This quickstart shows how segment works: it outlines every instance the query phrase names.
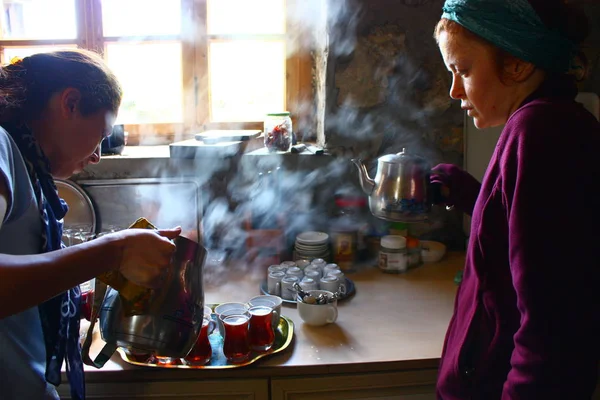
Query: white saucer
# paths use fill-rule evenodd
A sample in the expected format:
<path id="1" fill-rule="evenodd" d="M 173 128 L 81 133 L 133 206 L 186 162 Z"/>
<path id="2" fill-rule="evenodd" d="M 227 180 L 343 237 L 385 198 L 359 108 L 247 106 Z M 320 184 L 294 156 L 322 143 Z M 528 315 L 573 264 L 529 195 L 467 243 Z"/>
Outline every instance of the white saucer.
<path id="1" fill-rule="evenodd" d="M 308 245 L 316 245 L 326 243 L 329 239 L 329 235 L 323 232 L 313 231 L 308 231 L 299 234 L 296 238 L 296 241 L 301 244 Z"/>

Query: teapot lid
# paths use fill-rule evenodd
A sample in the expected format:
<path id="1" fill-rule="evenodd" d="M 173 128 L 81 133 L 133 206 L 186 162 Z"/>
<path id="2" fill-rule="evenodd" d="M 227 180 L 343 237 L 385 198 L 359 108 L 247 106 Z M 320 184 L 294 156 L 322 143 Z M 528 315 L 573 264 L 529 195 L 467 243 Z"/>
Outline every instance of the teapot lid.
<path id="1" fill-rule="evenodd" d="M 403 161 L 407 158 L 411 158 L 415 156 L 407 152 L 406 148 L 403 148 L 401 152 L 394 154 L 390 154 L 382 156 L 378 159 L 379 161 L 391 163 L 399 163 Z"/>

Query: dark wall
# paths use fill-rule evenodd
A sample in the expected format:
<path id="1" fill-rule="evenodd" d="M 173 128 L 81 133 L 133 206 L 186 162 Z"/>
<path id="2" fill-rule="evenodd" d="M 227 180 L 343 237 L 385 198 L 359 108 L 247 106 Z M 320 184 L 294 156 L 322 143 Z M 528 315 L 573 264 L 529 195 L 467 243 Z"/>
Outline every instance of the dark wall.
<path id="1" fill-rule="evenodd" d="M 330 48 L 326 126 L 327 145 L 335 152 L 344 155 L 360 155 L 374 158 L 379 155 L 398 151 L 404 146 L 418 151 L 435 163 L 443 161 L 462 164 L 463 148 L 463 114 L 458 101 L 451 101 L 448 95 L 450 76 L 446 70 L 433 36 L 433 30 L 441 14 L 443 0 L 349 0 L 345 2 L 334 0 L 330 9 Z M 597 1 L 580 1 L 590 21 L 591 33 L 583 48 L 590 65 L 588 78 L 580 83 L 580 90 L 600 93 L 600 5 Z"/>

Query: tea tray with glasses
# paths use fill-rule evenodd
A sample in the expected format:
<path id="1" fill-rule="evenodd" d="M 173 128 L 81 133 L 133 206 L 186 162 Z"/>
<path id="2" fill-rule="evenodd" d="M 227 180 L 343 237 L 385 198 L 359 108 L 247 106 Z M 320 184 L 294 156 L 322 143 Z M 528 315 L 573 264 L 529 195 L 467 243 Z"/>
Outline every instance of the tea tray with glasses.
<path id="1" fill-rule="evenodd" d="M 346 277 L 345 279 L 346 291 L 339 296 L 338 299 L 339 301 L 343 301 L 348 298 L 355 294 L 355 284 L 351 279 Z M 268 285 L 267 281 L 263 281 L 260 285 L 260 292 L 265 295 L 269 295 L 270 294 L 268 290 Z M 282 303 L 292 304 L 296 304 L 295 295 L 294 300 L 282 298 Z"/>
<path id="2" fill-rule="evenodd" d="M 125 348 L 118 347 L 117 351 L 125 362 L 133 365 L 150 367 L 165 368 L 194 369 L 225 369 L 236 368 L 252 364 L 263 358 L 283 351 L 289 347 L 294 335 L 294 325 L 292 319 L 280 314 L 279 323 L 274 331 L 275 335 L 273 345 L 267 352 L 261 352 L 251 351 L 250 356 L 242 362 L 235 363 L 228 360 L 223 353 L 223 337 L 216 328 L 209 336 L 209 340 L 212 350 L 212 355 L 210 359 L 207 363 L 202 365 L 190 364 L 183 358 L 165 358 L 147 354 L 134 354 Z M 211 318 L 216 324 L 217 318 L 214 309 L 218 304 L 210 304 L 208 305 L 213 311 Z"/>

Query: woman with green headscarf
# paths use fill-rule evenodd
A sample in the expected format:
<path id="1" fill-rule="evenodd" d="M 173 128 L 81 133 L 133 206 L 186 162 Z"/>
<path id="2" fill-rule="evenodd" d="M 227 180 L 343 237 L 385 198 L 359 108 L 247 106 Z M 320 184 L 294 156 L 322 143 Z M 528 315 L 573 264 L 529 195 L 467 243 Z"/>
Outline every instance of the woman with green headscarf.
<path id="1" fill-rule="evenodd" d="M 473 216 L 463 278 L 457 294 L 454 313 L 446 335 L 437 384 L 438 397 L 444 400 L 473 399 L 590 399 L 596 384 L 600 351 L 600 237 L 600 164 L 597 160 L 600 149 L 600 123 L 575 100 L 577 89 L 574 78 L 568 74 L 580 43 L 586 35 L 585 15 L 557 0 L 446 0 L 435 34 L 445 64 L 452 75 L 451 97 L 457 99 L 478 128 L 505 125 L 481 184 L 456 166 L 442 164 L 433 169 L 432 182 L 444 184 L 449 192 L 445 203 L 454 205 Z"/>

